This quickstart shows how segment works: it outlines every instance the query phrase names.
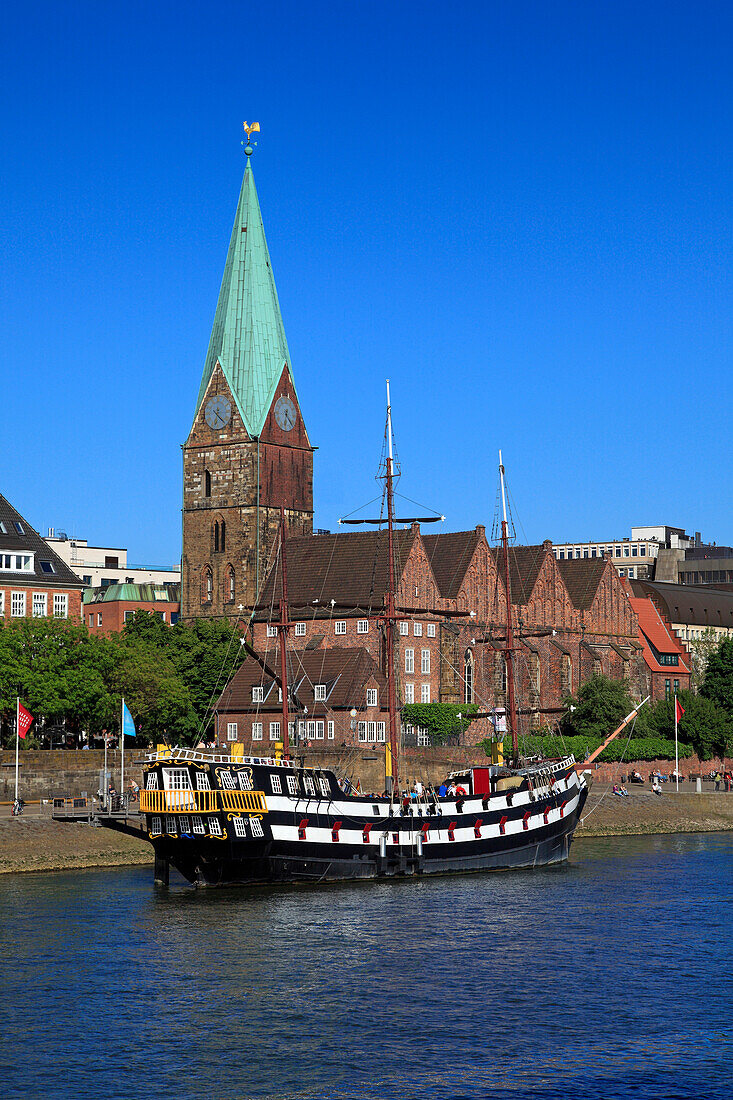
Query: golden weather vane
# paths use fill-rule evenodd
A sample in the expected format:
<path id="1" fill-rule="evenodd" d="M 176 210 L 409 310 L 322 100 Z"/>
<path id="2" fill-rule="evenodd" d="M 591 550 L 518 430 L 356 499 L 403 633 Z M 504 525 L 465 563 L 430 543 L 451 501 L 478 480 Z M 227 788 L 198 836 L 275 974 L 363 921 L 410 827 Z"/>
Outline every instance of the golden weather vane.
<path id="1" fill-rule="evenodd" d="M 245 121 L 243 125 L 247 140 L 242 142 L 245 147 L 244 151 L 248 158 L 253 154 L 253 145 L 257 144 L 251 142 L 251 135 L 256 132 L 260 132 L 260 126 L 258 122 L 254 122 L 250 125 Z"/>

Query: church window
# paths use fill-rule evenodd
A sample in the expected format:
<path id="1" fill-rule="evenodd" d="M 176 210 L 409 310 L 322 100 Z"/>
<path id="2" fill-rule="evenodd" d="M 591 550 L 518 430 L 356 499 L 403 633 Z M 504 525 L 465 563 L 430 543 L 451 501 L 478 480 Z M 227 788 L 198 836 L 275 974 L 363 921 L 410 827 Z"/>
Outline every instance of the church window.
<path id="1" fill-rule="evenodd" d="M 216 521 L 213 526 L 213 542 L 214 544 L 213 548 L 215 553 L 219 552 L 219 525 Z"/>
<path id="2" fill-rule="evenodd" d="M 561 692 L 566 695 L 572 693 L 573 687 L 571 658 L 569 654 L 563 654 L 561 661 Z"/>
<path id="3" fill-rule="evenodd" d="M 213 590 L 213 577 L 211 568 L 208 566 L 204 568 L 202 575 L 202 589 L 201 594 L 202 602 L 209 602 L 212 600 Z"/>
<path id="4" fill-rule="evenodd" d="M 473 666 L 473 655 L 471 650 L 467 650 L 465 656 L 464 691 L 464 703 L 474 703 Z"/>
<path id="5" fill-rule="evenodd" d="M 222 520 L 220 526 L 220 549 L 223 553 L 226 549 L 226 524 L 224 520 Z"/>
<path id="6" fill-rule="evenodd" d="M 235 572 L 232 566 L 229 566 L 227 570 L 225 586 L 226 584 L 225 594 L 225 598 L 230 601 L 233 601 L 235 597 Z"/>
<path id="7" fill-rule="evenodd" d="M 211 473 L 207 470 L 205 473 L 205 479 L 204 493 L 206 497 L 211 497 Z"/>

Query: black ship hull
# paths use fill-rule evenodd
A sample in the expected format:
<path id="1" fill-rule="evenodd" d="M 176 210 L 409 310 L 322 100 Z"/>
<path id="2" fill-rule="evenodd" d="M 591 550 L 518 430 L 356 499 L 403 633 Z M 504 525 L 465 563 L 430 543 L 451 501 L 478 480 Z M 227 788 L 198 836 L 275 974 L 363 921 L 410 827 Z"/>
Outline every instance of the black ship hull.
<path id="1" fill-rule="evenodd" d="M 161 807 L 161 814 L 147 814 L 148 836 L 156 852 L 156 877 L 165 882 L 170 865 L 191 883 L 202 886 L 248 886 L 274 884 L 309 884 L 543 867 L 566 861 L 588 790 L 570 761 L 523 772 L 507 780 L 494 780 L 486 792 L 471 791 L 397 806 L 385 799 L 344 796 L 331 772 L 314 772 L 253 759 L 254 767 L 214 764 L 209 771 L 213 786 L 208 790 L 156 790 L 146 801 Z M 245 778 L 233 787 L 239 774 Z"/>

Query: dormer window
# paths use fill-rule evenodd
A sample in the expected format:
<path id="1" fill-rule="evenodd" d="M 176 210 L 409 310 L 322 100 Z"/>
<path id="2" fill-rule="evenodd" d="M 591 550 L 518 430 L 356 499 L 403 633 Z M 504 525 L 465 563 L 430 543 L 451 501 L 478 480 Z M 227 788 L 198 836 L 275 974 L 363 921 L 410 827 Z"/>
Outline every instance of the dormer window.
<path id="1" fill-rule="evenodd" d="M 4 553 L 0 553 L 0 570 L 12 572 L 34 572 L 34 554 L 30 553 L 10 554 Z"/>
<path id="2" fill-rule="evenodd" d="M 378 689 L 374 688 L 368 688 L 366 691 L 366 702 L 368 707 L 376 707 L 378 704 Z"/>
<path id="3" fill-rule="evenodd" d="M 314 695 L 315 701 L 326 701 L 326 684 L 316 684 L 314 688 Z"/>
<path id="4" fill-rule="evenodd" d="M 56 572 L 55 567 L 52 561 L 48 560 L 40 560 L 40 567 L 42 572 L 48 574 L 53 574 Z"/>
<path id="5" fill-rule="evenodd" d="M 256 703 L 260 703 L 264 701 L 264 686 L 256 686 L 252 688 L 252 702 Z"/>
<path id="6" fill-rule="evenodd" d="M 22 523 L 18 521 L 14 521 L 13 525 L 16 531 L 20 535 L 25 535 L 25 531 Z"/>

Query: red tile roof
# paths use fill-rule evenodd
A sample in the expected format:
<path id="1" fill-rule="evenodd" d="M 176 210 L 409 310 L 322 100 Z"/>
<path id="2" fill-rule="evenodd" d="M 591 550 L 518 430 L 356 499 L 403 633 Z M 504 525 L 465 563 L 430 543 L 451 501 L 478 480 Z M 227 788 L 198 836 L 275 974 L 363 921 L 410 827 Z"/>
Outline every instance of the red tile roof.
<path id="1" fill-rule="evenodd" d="M 643 646 L 645 662 L 652 671 L 671 675 L 674 670 L 684 673 L 690 672 L 684 653 L 673 633 L 667 628 L 651 598 L 630 597 L 629 601 L 638 618 L 640 636 Z M 678 658 L 678 665 L 661 665 L 655 655 L 655 651 L 660 654 L 676 654 Z"/>

